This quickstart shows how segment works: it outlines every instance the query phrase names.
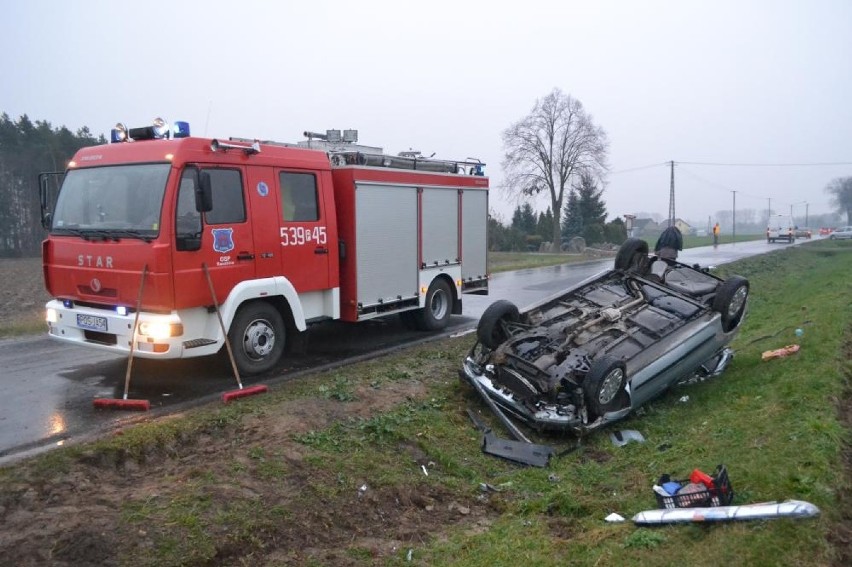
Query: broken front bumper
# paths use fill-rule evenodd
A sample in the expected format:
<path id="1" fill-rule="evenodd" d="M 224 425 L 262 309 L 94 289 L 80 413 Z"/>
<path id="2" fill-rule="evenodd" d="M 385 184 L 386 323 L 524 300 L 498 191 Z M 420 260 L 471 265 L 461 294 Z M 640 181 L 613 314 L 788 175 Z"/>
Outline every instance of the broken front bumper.
<path id="1" fill-rule="evenodd" d="M 459 372 L 461 379 L 471 384 L 480 395 L 486 395 L 508 414 L 522 421 L 537 430 L 569 432 L 578 435 L 583 435 L 627 416 L 632 408 L 627 407 L 617 411 L 608 413 L 589 423 L 587 413 L 582 409 L 578 411 L 570 412 L 565 411 L 555 405 L 540 403 L 532 410 L 515 399 L 511 393 L 496 387 L 490 378 L 486 375 L 487 369 L 483 369 L 470 354 L 465 359 L 462 368 Z"/>

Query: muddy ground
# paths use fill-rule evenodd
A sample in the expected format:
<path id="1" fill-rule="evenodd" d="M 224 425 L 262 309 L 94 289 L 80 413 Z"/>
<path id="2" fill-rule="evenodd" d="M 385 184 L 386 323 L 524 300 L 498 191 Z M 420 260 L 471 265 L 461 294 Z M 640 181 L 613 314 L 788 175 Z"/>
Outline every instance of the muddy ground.
<path id="1" fill-rule="evenodd" d="M 151 564 L 145 552 L 162 543 L 180 520 L 163 517 L 161 522 L 133 523 L 132 511 L 186 498 L 187 487 L 202 478 L 233 479 L 230 483 L 203 484 L 197 500 L 224 512 L 238 503 L 281 508 L 281 522 L 255 524 L 253 534 L 222 533 L 212 560 L 197 561 L 185 556 L 186 564 L 221 565 L 378 565 L 441 534 L 449 526 L 461 525 L 474 532 L 486 528 L 500 509 L 491 499 L 462 498 L 437 485 L 373 487 L 368 470 L 355 483 L 357 487 L 339 494 L 325 494 L 316 487 L 335 484 L 335 472 L 318 467 L 304 458 L 311 450 L 292 440 L 293 435 L 321 429 L 341 419 L 370 416 L 422 395 L 426 388 L 415 380 L 368 392 L 355 392 L 360 401 L 342 402 L 324 399 L 303 399 L 276 407 L 276 416 L 251 416 L 236 427 L 194 435 L 148 453 L 143 461 L 95 451 L 84 454 L 66 470 L 44 476 L 28 468 L 0 494 L 0 565 L 86 565 Z M 271 481 L 247 449 L 249 441 L 252 448 L 263 447 L 285 457 L 286 474 Z M 401 444 L 397 449 L 400 458 L 410 463 L 413 470 L 423 466 L 435 470 L 436 464 L 415 445 Z M 245 473 L 234 476 L 234 467 L 243 465 Z M 353 558 L 352 549 L 360 550 L 360 555 Z"/>

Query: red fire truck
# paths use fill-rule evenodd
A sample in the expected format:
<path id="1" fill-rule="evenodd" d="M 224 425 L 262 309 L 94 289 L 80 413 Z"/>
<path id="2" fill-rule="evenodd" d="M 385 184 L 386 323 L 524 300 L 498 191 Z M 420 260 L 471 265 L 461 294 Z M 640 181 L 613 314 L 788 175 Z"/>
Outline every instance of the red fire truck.
<path id="1" fill-rule="evenodd" d="M 292 144 L 231 139 L 225 141 L 191 137 L 186 122 L 170 126 L 158 119 L 153 126 L 128 129 L 119 124 L 110 144 L 83 148 L 70 161 L 57 196 L 50 190 L 49 173 L 41 177 L 42 219 L 50 234 L 43 244 L 44 282 L 53 299 L 46 305 L 49 334 L 54 339 L 118 353 L 130 352 L 142 358 L 173 359 L 215 354 L 228 336 L 239 370 L 247 375 L 269 371 L 281 358 L 289 339 L 315 323 L 337 319 L 354 322 L 398 313 L 407 326 L 436 331 L 447 325 L 450 315 L 462 313 L 461 293 L 487 294 L 487 241 L 488 181 L 480 162 L 427 160 L 414 153 L 394 157 L 354 143 L 353 131 L 308 134 L 308 141 Z"/>

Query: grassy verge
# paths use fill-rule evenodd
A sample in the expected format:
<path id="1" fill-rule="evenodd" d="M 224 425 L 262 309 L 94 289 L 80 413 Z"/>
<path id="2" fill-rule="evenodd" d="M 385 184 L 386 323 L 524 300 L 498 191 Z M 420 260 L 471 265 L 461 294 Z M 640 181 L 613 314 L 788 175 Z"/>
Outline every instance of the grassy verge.
<path id="1" fill-rule="evenodd" d="M 675 389 L 615 428 L 638 429 L 648 441 L 616 448 L 603 431 L 586 439 L 580 449 L 555 459 L 547 470 L 522 468 L 483 454 L 464 409 L 485 407 L 455 375 L 471 337 L 454 338 L 351 367 L 290 382 L 272 394 L 126 430 L 123 435 L 92 444 L 62 450 L 0 471 L 0 511 L 8 537 L 0 542 L 0 551 L 11 563 L 29 564 L 40 550 L 51 550 L 53 560 L 74 560 L 72 541 L 89 541 L 88 560 L 143 565 L 254 564 L 345 565 L 810 565 L 843 564 L 849 550 L 831 546 L 831 535 L 847 513 L 840 497 L 851 489 L 840 456 L 850 437 L 838 417 L 838 406 L 851 403 L 844 387 L 850 377 L 852 243 L 819 242 L 724 266 L 721 271 L 749 276 L 752 286 L 749 316 L 734 346 L 737 354 L 731 369 L 717 379 Z M 739 503 L 796 498 L 813 502 L 823 510 L 820 518 L 645 529 L 602 521 L 611 511 L 627 516 L 656 505 L 650 487 L 662 472 L 685 478 L 694 467 L 709 471 L 717 464 L 726 463 Z M 793 357 L 761 362 L 761 352 L 796 342 L 803 348 Z M 574 440 L 545 436 L 539 440 L 566 449 Z M 27 531 L 32 519 L 51 518 Z"/>
<path id="2" fill-rule="evenodd" d="M 591 260 L 591 257 L 581 254 L 551 253 L 511 252 L 489 252 L 488 259 L 489 271 L 493 273 L 573 263 L 577 263 Z"/>
<path id="3" fill-rule="evenodd" d="M 46 332 L 46 324 L 44 318 L 44 307 L 33 308 L 33 313 L 29 315 L 23 316 L 16 320 L 12 321 L 4 321 L 0 326 L 0 338 L 7 338 L 27 335 L 38 334 Z"/>
<path id="4" fill-rule="evenodd" d="M 719 239 L 719 244 L 729 244 L 735 242 L 745 242 L 750 241 L 765 240 L 765 234 L 750 234 L 738 235 L 734 238 L 731 234 L 722 234 Z M 708 236 L 700 236 L 688 235 L 683 238 L 684 249 L 698 247 L 709 246 L 713 246 L 713 239 L 712 235 Z"/>

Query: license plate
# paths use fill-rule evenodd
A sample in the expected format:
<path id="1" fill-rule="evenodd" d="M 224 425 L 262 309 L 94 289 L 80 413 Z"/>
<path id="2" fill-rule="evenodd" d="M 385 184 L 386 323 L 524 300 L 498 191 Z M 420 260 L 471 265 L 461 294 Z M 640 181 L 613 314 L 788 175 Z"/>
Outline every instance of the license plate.
<path id="1" fill-rule="evenodd" d="M 100 317 L 91 315 L 77 314 L 77 326 L 81 328 L 98 331 L 105 332 L 107 331 L 107 319 L 104 317 Z"/>

